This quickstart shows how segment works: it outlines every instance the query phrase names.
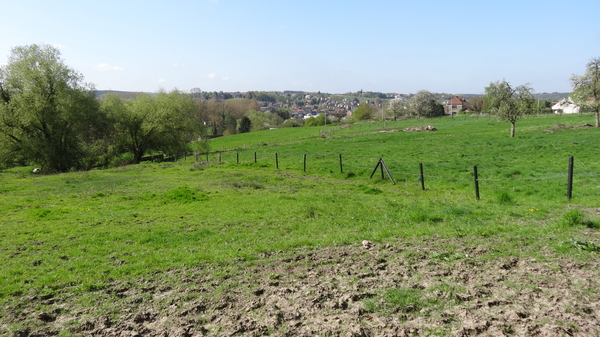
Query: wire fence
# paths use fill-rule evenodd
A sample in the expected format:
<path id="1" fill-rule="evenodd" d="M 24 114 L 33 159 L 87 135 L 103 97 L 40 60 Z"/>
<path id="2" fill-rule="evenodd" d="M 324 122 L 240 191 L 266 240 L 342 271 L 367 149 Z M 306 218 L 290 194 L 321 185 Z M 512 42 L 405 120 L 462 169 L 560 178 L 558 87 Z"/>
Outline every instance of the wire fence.
<path id="1" fill-rule="evenodd" d="M 438 174 L 428 174 L 415 171 L 411 172 L 404 170 L 389 170 L 381 158 L 365 157 L 354 157 L 346 158 L 341 154 L 336 155 L 337 161 L 326 159 L 334 156 L 330 154 L 311 156 L 314 160 L 308 163 L 306 154 L 302 155 L 297 165 L 290 166 L 290 155 L 284 156 L 278 153 L 271 153 L 267 156 L 263 153 L 253 152 L 248 160 L 248 151 L 243 151 L 245 157 L 240 159 L 240 152 L 236 151 L 233 161 L 230 153 L 225 161 L 223 157 L 223 152 L 217 151 L 212 153 L 195 156 L 196 160 L 204 160 L 199 163 L 209 165 L 218 164 L 243 164 L 248 163 L 273 164 L 279 170 L 294 170 L 315 172 L 319 170 L 324 171 L 344 173 L 345 170 L 359 170 L 365 172 L 372 172 L 372 178 L 380 162 L 384 165 L 381 170 L 383 179 L 383 167 L 388 173 L 390 181 L 395 182 L 391 175 L 402 178 L 407 186 L 410 177 L 414 178 L 414 183 L 418 183 L 422 180 L 427 182 L 434 181 L 441 181 L 467 183 L 473 183 L 478 191 L 480 183 L 483 187 L 491 187 L 502 190 L 508 190 L 517 188 L 523 188 L 522 182 L 546 182 L 570 184 L 574 178 L 585 178 L 587 183 L 596 183 L 600 189 L 600 173 L 595 173 L 582 160 L 577 160 L 577 166 L 582 173 L 576 173 L 570 170 L 545 176 L 533 177 L 519 177 L 495 178 L 478 177 L 476 171 L 462 171 L 461 173 L 470 174 L 470 178 L 462 178 L 446 176 Z M 591 195 L 587 193 L 583 194 L 579 191 L 572 191 L 572 186 L 567 188 L 567 198 L 573 197 L 584 199 L 598 199 L 597 191 L 592 189 Z M 370 166 L 356 165 L 356 162 L 367 162 Z M 281 168 L 282 158 L 288 166 Z M 481 172 L 486 173 L 485 166 Z M 424 183 L 420 184 L 425 188 Z"/>

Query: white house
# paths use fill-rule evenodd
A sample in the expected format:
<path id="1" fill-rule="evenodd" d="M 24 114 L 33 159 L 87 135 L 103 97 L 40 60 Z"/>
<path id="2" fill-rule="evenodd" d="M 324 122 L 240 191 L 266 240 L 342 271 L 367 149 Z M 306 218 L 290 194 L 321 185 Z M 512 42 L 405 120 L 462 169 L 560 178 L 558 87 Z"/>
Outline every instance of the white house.
<path id="1" fill-rule="evenodd" d="M 581 107 L 573 102 L 571 98 L 569 97 L 570 98 L 565 98 L 561 100 L 554 105 L 552 107 L 552 111 L 557 114 L 566 113 L 564 114 L 579 113 L 581 108 Z"/>

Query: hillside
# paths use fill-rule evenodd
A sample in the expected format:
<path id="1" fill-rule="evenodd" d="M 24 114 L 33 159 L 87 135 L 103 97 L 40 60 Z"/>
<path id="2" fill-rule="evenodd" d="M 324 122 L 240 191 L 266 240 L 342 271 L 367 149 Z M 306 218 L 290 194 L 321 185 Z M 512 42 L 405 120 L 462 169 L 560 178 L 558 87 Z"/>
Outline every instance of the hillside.
<path id="1" fill-rule="evenodd" d="M 600 239 L 598 129 L 583 126 L 594 119 L 591 114 L 538 116 L 517 121 L 517 138 L 508 138 L 509 124 L 485 117 L 414 119 L 391 122 L 268 130 L 212 139 L 208 162 L 204 156 L 179 158 L 179 162 L 158 162 L 101 170 L 39 176 L 26 167 L 0 171 L 0 250 L 0 335 L 151 335 L 208 336 L 265 334 L 303 336 L 326 335 L 598 335 L 600 296 L 598 292 Z M 567 166 L 570 155 L 575 157 L 573 199 L 566 199 Z M 378 170 L 373 171 L 381 157 L 395 182 Z M 438 131 L 399 131 L 431 124 Z M 475 195 L 474 166 L 478 166 L 479 201 Z M 424 188 L 418 170 L 423 163 Z"/>

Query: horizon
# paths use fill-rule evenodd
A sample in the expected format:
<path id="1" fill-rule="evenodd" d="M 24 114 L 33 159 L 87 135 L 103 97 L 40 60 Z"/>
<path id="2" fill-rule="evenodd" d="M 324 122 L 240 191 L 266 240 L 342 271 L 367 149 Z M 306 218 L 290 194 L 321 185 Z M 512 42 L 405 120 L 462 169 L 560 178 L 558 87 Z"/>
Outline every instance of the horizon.
<path id="1" fill-rule="evenodd" d="M 287 91 L 293 91 L 291 90 L 251 90 L 245 91 L 236 90 L 232 91 L 221 91 L 227 93 L 239 93 L 243 94 L 249 92 L 258 92 L 279 93 L 283 93 Z M 137 93 L 154 93 L 158 91 L 148 92 L 136 90 L 131 91 L 127 90 L 107 89 L 99 89 L 95 88 L 94 91 L 109 92 Z M 334 96 L 348 96 L 347 93 L 334 93 L 319 91 L 293 90 L 294 92 L 301 93 L 315 93 L 319 92 L 322 94 L 328 94 Z M 469 93 L 461 93 L 439 92 L 431 92 L 437 94 L 443 94 L 460 96 L 462 95 L 475 96 L 481 94 Z M 571 91 L 560 92 L 554 91 L 552 92 L 534 92 L 533 95 L 554 94 L 565 94 L 573 92 Z M 385 94 L 410 95 L 414 95 L 415 93 L 386 92 L 378 92 Z M 376 92 L 371 90 L 362 90 L 365 92 Z M 216 91 L 213 90 L 209 91 L 201 91 L 204 92 L 208 92 L 212 93 Z M 185 91 L 183 92 L 189 92 L 189 90 Z"/>
<path id="2" fill-rule="evenodd" d="M 571 92 L 571 74 L 583 74 L 589 59 L 600 56 L 600 30 L 595 23 L 595 14 L 600 8 L 600 3 L 588 0 L 566 2 L 533 0 L 526 3 L 510 0 L 501 4 L 467 0 L 448 6 L 440 0 L 431 0 L 419 3 L 384 0 L 369 3 L 333 0 L 320 2 L 314 0 L 289 2 L 225 0 L 181 0 L 173 2 L 105 2 L 100 5 L 67 0 L 58 4 L 33 0 L 4 3 L 3 12 L 7 14 L 0 24 L 5 37 L 0 42 L 0 64 L 6 64 L 12 47 L 46 43 L 58 47 L 65 63 L 85 76 L 85 80 L 105 90 L 155 92 L 161 88 L 188 91 L 194 87 L 209 92 L 286 91 L 341 93 L 363 90 L 386 93 L 414 93 L 423 89 L 433 92 L 482 94 L 490 83 L 504 79 L 514 85 L 529 83 L 537 93 Z M 555 14 L 567 5 L 571 24 L 562 24 Z"/>

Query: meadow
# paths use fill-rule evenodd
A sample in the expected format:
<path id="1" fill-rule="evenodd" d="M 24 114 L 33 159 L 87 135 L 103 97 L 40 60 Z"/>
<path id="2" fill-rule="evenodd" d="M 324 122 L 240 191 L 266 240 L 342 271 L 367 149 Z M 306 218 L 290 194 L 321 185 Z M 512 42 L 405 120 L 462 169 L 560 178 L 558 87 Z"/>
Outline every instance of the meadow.
<path id="1" fill-rule="evenodd" d="M 493 247 L 480 257 L 485 260 L 511 257 L 549 259 L 547 251 L 581 261 L 594 259 L 599 248 L 594 238 L 599 221 L 600 169 L 600 129 L 578 126 L 592 121 L 592 114 L 566 116 L 544 115 L 517 121 L 516 138 L 509 138 L 509 125 L 487 117 L 416 119 L 313 128 L 278 129 L 211 139 L 212 153 L 207 156 L 179 158 L 177 162 L 147 163 L 108 169 L 50 175 L 33 175 L 29 166 L 0 171 L 0 266 L 0 306 L 5 314 L 26 293 L 52 297 L 66 289 L 75 294 L 91 294 L 119 282 L 160 271 L 218 265 L 212 272 L 217 274 L 242 262 L 252 266 L 271 253 L 348 246 L 366 240 L 381 245 L 401 238 L 416 243 L 423 238 L 459 239 L 478 245 L 493 241 Z M 574 192 L 571 201 L 566 196 L 568 156 L 575 156 Z M 397 184 L 372 173 L 380 157 L 384 160 Z M 430 125 L 439 130 L 430 132 L 378 132 Z M 473 170 L 478 165 L 481 200 L 475 200 Z M 421 190 L 418 164 L 423 163 L 426 190 Z M 442 257 L 454 257 L 455 243 L 446 245 Z M 340 173 L 339 154 L 344 162 Z M 304 154 L 308 161 L 304 171 Z"/>

